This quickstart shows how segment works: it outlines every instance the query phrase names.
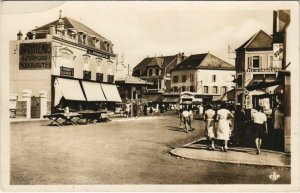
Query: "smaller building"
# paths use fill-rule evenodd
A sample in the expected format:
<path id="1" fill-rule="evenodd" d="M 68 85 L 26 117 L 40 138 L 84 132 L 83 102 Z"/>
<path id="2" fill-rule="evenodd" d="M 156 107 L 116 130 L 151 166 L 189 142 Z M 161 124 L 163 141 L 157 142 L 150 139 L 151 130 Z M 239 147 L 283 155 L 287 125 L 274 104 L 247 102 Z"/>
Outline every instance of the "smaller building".
<path id="1" fill-rule="evenodd" d="M 187 58 L 172 69 L 171 74 L 172 80 L 171 89 L 171 93 L 178 93 L 178 95 L 182 92 L 188 91 L 195 93 L 197 98 L 200 98 L 204 101 L 211 101 L 215 97 L 222 95 L 228 91 L 235 88 L 235 85 L 233 81 L 235 78 L 235 67 L 219 58 L 209 53 L 200 54 L 192 55 Z"/>
<path id="2" fill-rule="evenodd" d="M 151 86 L 153 84 L 146 81 L 136 77 L 129 75 L 125 75 L 127 76 L 115 80 L 115 82 L 117 86 L 121 97 L 123 102 L 130 101 L 142 101 L 142 95 L 146 92 L 147 86 Z"/>

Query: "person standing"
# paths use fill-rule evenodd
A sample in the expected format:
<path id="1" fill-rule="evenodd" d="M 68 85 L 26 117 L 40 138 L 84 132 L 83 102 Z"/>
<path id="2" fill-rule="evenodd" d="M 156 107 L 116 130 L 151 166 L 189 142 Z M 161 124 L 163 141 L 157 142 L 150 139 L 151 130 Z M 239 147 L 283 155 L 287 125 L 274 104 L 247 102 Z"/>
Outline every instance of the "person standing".
<path id="1" fill-rule="evenodd" d="M 212 150 L 215 150 L 214 142 L 215 134 L 215 129 L 214 124 L 215 126 L 214 120 L 215 116 L 215 112 L 212 108 L 212 106 L 210 103 L 207 107 L 207 109 L 204 113 L 204 120 L 206 124 L 205 127 L 205 134 L 207 138 L 207 146 L 208 150 L 211 143 L 211 146 Z"/>
<path id="2" fill-rule="evenodd" d="M 147 116 L 147 104 L 145 103 L 143 107 L 143 112 L 144 116 Z"/>
<path id="3" fill-rule="evenodd" d="M 274 131 L 275 149 L 278 150 L 283 151 L 284 136 L 283 127 L 283 116 L 284 116 L 282 112 L 282 108 L 279 104 L 275 109 L 274 114 L 274 121 L 273 119 L 274 125 Z"/>
<path id="4" fill-rule="evenodd" d="M 237 109 L 235 113 L 235 118 L 234 131 L 234 135 L 235 141 L 238 145 L 241 142 L 243 137 L 244 137 L 245 123 L 245 114 L 242 110 L 240 104 L 239 106 L 238 104 Z"/>
<path id="5" fill-rule="evenodd" d="M 130 108 L 131 108 L 129 103 L 126 103 L 125 111 L 127 119 L 129 116 L 130 112 Z"/>
<path id="6" fill-rule="evenodd" d="M 217 118 L 218 124 L 217 135 L 217 139 L 222 140 L 223 142 L 222 146 L 222 150 L 225 152 L 227 152 L 228 148 L 228 142 L 230 135 L 230 127 L 228 118 L 232 117 L 233 119 L 234 117 L 228 109 L 227 110 L 225 104 L 222 104 L 220 108 L 221 109 L 217 111 Z"/>
<path id="7" fill-rule="evenodd" d="M 253 113 L 252 117 L 254 125 L 254 133 L 255 143 L 257 150 L 257 154 L 258 156 L 261 152 L 262 139 L 263 137 L 264 131 L 267 135 L 268 131 L 267 124 L 267 118 L 266 114 L 262 113 L 263 109 L 261 106 L 257 106 L 256 110 L 258 111 L 254 113 Z"/>

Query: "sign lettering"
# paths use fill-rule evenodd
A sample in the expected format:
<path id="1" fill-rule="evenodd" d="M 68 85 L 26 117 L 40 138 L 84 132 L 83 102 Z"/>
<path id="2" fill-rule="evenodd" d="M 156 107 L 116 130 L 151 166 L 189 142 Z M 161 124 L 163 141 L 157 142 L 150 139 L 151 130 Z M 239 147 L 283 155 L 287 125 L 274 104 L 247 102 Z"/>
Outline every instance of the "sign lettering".
<path id="1" fill-rule="evenodd" d="M 87 49 L 87 54 L 93 55 L 96 56 L 107 59 L 111 58 L 109 57 L 111 56 L 98 52 L 93 50 Z"/>
<path id="2" fill-rule="evenodd" d="M 36 70 L 47 69 L 51 69 L 51 44 L 49 43 L 43 42 L 45 43 L 24 43 L 20 44 L 19 63 L 19 69 L 22 70 Z"/>
<path id="3" fill-rule="evenodd" d="M 248 72 L 276 72 L 280 70 L 279 68 L 269 68 L 261 69 L 263 68 L 256 69 L 252 69 L 248 68 L 247 71 Z"/>

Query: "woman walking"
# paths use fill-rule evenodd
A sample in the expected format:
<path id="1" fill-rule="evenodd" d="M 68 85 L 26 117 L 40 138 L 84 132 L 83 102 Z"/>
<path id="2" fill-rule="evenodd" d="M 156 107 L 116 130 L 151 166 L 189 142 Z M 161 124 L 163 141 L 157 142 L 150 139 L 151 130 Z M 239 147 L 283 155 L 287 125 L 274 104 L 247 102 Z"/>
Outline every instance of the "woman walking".
<path id="1" fill-rule="evenodd" d="M 228 109 L 227 110 L 225 104 L 222 104 L 221 107 L 221 109 L 217 111 L 217 118 L 218 124 L 217 135 L 217 139 L 221 140 L 223 141 L 222 148 L 223 151 L 226 152 L 228 148 L 228 142 L 230 135 L 230 127 L 228 118 L 234 118 L 234 117 Z"/>
<path id="2" fill-rule="evenodd" d="M 212 105 L 209 104 L 207 107 L 207 109 L 204 113 L 204 120 L 206 123 L 205 130 L 205 134 L 207 138 L 207 146 L 208 150 L 209 148 L 210 143 L 211 145 L 212 150 L 215 150 L 214 142 L 215 134 L 214 124 L 215 124 L 214 120 L 215 116 L 215 112 L 212 108 Z M 211 140 L 211 144 L 210 142 Z"/>

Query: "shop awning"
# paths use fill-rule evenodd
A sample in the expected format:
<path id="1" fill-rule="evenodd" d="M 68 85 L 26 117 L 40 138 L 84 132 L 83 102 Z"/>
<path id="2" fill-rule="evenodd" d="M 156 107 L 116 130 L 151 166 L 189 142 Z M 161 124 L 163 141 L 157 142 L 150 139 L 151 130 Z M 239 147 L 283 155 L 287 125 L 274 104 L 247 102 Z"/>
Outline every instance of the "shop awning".
<path id="1" fill-rule="evenodd" d="M 82 85 L 87 99 L 87 101 L 106 101 L 106 99 L 102 90 L 100 83 L 92 82 L 82 81 Z"/>
<path id="2" fill-rule="evenodd" d="M 101 86 L 107 101 L 112 102 L 122 102 L 119 92 L 116 86 L 116 85 L 111 84 L 107 84 L 101 83 Z"/>
<path id="3" fill-rule="evenodd" d="M 73 100 L 82 101 L 86 101 L 86 100 L 82 91 L 80 84 L 78 80 L 69 79 L 61 78 L 56 78 L 55 83 L 54 81 L 55 93 L 55 99 L 54 104 L 55 106 L 59 104 L 61 98 L 63 97 L 67 100 Z"/>

